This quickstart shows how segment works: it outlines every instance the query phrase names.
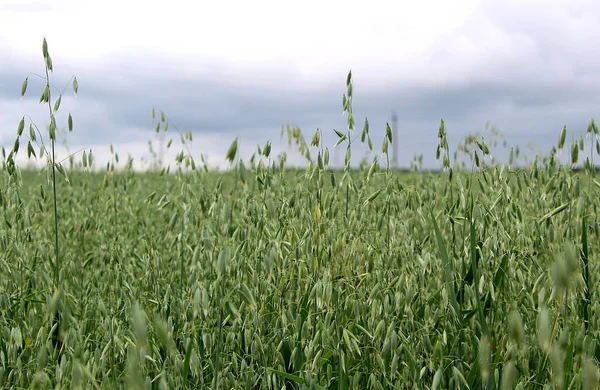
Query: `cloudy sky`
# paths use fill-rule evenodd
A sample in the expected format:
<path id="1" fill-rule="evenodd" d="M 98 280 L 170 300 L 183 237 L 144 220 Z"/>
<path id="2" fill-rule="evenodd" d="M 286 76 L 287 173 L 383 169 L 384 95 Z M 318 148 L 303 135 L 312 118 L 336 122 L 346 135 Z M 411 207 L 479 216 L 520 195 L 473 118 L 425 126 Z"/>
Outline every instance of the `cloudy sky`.
<path id="1" fill-rule="evenodd" d="M 386 123 L 394 110 L 398 116 L 399 165 L 408 166 L 415 155 L 421 154 L 426 167 L 436 168 L 435 151 L 440 118 L 446 121 L 452 148 L 468 133 L 483 132 L 488 122 L 499 130 L 509 144 L 525 150 L 530 142 L 543 152 L 549 151 L 565 124 L 570 136 L 582 135 L 590 119 L 600 115 L 600 3 L 596 1 L 561 0 L 443 1 L 365 0 L 243 1 L 63 0 L 0 0 L 0 142 L 10 148 L 21 116 L 29 115 L 42 129 L 47 120 L 47 109 L 37 104 L 43 83 L 34 74 L 43 74 L 42 39 L 46 36 L 55 69 L 51 83 L 62 90 L 74 74 L 79 80 L 79 96 L 64 95 L 58 126 L 65 129 L 67 112 L 72 112 L 75 128 L 66 140 L 71 151 L 91 147 L 100 167 L 108 158 L 111 142 L 122 159 L 130 153 L 138 163 L 149 158 L 148 141 L 156 142 L 151 114 L 152 107 L 165 112 L 180 130 L 191 129 L 194 135 L 193 150 L 197 161 L 203 153 L 212 166 L 223 166 L 228 145 L 238 136 L 243 156 L 248 159 L 258 146 L 272 140 L 274 153 L 289 151 L 288 161 L 298 164 L 303 161 L 280 137 L 281 125 L 298 125 L 309 141 L 317 127 L 323 131 L 325 144 L 331 148 L 337 139 L 332 129 L 347 130 L 342 105 L 346 75 L 351 68 L 354 82 L 354 111 L 359 127 L 367 116 L 376 150 L 380 149 Z M 27 75 L 30 81 L 26 98 L 20 99 L 20 85 Z M 173 153 L 181 149 L 172 127 L 166 138 L 174 136 Z M 494 150 L 497 160 L 505 160 L 509 149 Z M 333 162 L 341 162 L 344 153 L 331 151 Z M 357 162 L 367 149 L 357 148 L 353 153 Z"/>

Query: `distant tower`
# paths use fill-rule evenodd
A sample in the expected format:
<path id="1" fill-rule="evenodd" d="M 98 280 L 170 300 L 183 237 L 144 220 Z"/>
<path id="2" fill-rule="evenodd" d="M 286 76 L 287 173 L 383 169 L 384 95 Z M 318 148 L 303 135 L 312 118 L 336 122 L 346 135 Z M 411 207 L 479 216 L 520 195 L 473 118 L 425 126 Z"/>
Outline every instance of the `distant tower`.
<path id="1" fill-rule="evenodd" d="M 398 118 L 395 111 L 393 111 L 392 114 L 392 126 L 393 140 L 392 144 L 393 148 L 393 155 L 392 159 L 394 167 L 399 168 L 398 155 L 398 131 L 397 124 Z"/>

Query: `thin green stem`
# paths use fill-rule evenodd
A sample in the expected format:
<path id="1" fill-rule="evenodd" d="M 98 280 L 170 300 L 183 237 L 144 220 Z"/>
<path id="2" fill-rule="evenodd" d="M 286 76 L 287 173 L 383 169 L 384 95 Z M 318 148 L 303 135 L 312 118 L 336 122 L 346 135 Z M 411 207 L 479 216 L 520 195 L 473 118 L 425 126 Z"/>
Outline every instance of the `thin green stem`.
<path id="1" fill-rule="evenodd" d="M 54 216 L 55 240 L 55 287 L 57 290 L 59 286 L 60 272 L 59 244 L 58 229 L 58 221 L 57 200 L 56 183 L 55 150 L 55 141 L 54 137 L 51 137 L 51 148 L 52 155 L 51 159 L 52 167 L 53 196 Z M 50 126 L 52 126 L 54 116 L 51 104 L 51 97 L 48 66 L 46 64 L 46 87 L 48 91 L 48 105 L 51 122 Z"/>

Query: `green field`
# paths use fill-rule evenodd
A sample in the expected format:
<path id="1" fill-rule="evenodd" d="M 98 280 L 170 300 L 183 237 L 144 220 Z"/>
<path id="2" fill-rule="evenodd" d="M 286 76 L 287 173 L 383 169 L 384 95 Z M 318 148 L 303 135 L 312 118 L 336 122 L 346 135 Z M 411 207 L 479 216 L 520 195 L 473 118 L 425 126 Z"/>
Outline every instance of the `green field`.
<path id="1" fill-rule="evenodd" d="M 343 172 L 327 173 L 315 166 L 305 171 L 281 171 L 258 167 L 224 173 L 165 175 L 128 172 L 70 172 L 70 185 L 61 179 L 57 184 L 60 255 L 59 276 L 55 272 L 53 200 L 45 172 L 23 172 L 23 186 L 15 186 L 5 171 L 2 190 L 0 303 L 4 313 L 0 320 L 0 385 L 6 388 L 212 388 L 434 388 L 480 388 L 482 384 L 497 388 L 538 388 L 547 383 L 563 388 L 596 388 L 599 327 L 596 197 L 596 185 L 565 168 L 514 170 L 487 167 L 476 173 L 441 174 L 378 172 L 354 172 L 345 185 L 342 181 Z"/>
<path id="2" fill-rule="evenodd" d="M 598 389 L 600 346 L 598 190 L 594 161 L 600 153 L 599 130 L 592 120 L 586 136 L 570 144 L 570 165 L 560 165 L 555 154 L 565 147 L 566 129 L 551 153 L 515 168 L 512 152 L 507 165 L 490 164 L 490 151 L 485 138 L 470 136 L 459 147 L 468 164 L 466 170 L 452 164 L 443 120 L 439 128 L 437 156 L 442 173 L 419 171 L 400 173 L 390 169 L 388 147 L 393 140 L 389 125 L 377 161 L 358 170 L 351 168 L 352 143 L 362 142 L 374 150 L 366 120 L 361 132 L 355 129 L 351 106 L 352 88 L 349 74 L 344 104 L 349 130 L 337 132 L 339 148 L 346 148 L 345 169 L 333 171 L 319 130 L 308 144 L 298 129 L 288 129 L 288 142 L 307 158 L 308 169 L 287 169 L 284 156 L 271 157 L 269 142 L 248 161 L 239 160 L 236 138 L 226 155 L 231 169 L 223 173 L 206 170 L 189 153 L 192 132 L 181 134 L 181 150 L 171 171 L 134 172 L 127 163 L 119 165 L 116 152 L 104 171 L 91 171 L 92 155 L 79 153 L 66 182 L 63 168 L 54 157 L 57 103 L 44 91 L 41 101 L 49 106 L 47 170 L 22 172 L 14 162 L 25 126 L 23 118 L 12 151 L 3 150 L 0 195 L 0 387 L 8 389 L 406 389 Z M 26 152 L 40 145 L 41 132 L 32 126 Z M 166 132 L 169 121 L 161 114 L 156 130 Z M 46 67 L 52 67 L 44 40 Z"/>

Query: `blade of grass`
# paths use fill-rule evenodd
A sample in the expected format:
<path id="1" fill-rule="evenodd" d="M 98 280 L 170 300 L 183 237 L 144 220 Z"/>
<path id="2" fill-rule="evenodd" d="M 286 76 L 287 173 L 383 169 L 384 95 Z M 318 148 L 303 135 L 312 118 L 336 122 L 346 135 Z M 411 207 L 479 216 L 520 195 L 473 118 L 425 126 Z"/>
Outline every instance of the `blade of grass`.
<path id="1" fill-rule="evenodd" d="M 453 309 L 455 316 L 455 321 L 460 322 L 460 311 L 454 287 L 454 279 L 452 265 L 440 230 L 432 212 L 430 210 L 430 216 L 433 223 L 439 250 L 442 259 L 443 269 L 443 278 L 450 295 L 450 303 Z"/>

